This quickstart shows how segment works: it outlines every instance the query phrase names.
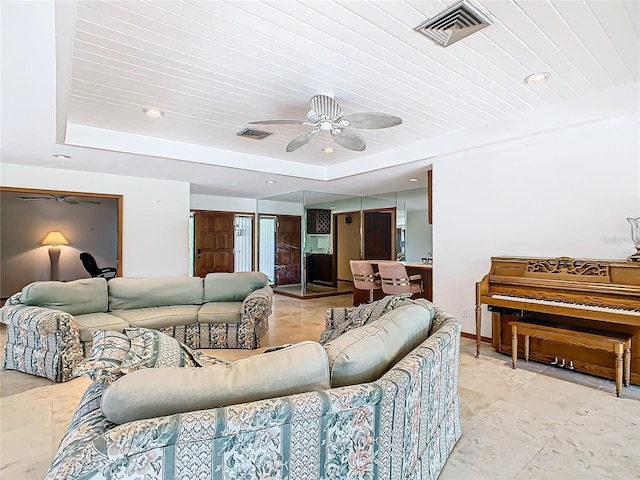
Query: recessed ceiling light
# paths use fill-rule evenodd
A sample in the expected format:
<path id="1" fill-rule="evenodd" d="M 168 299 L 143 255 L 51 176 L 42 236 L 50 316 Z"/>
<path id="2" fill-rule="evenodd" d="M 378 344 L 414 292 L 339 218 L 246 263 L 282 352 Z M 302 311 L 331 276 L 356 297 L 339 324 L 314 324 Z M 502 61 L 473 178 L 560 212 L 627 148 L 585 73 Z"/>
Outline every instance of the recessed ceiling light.
<path id="1" fill-rule="evenodd" d="M 524 79 L 524 82 L 529 85 L 535 85 L 543 83 L 549 78 L 550 74 L 547 72 L 538 72 L 540 73 L 535 73 L 528 76 Z"/>
<path id="2" fill-rule="evenodd" d="M 163 116 L 164 112 L 157 109 L 152 109 L 146 108 L 142 111 L 148 116 L 154 118 L 158 118 Z"/>
<path id="3" fill-rule="evenodd" d="M 333 153 L 334 151 L 334 149 L 330 147 L 326 147 L 322 149 L 323 152 L 328 154 L 329 153 Z"/>
<path id="4" fill-rule="evenodd" d="M 67 155 L 61 154 L 53 154 L 52 156 L 58 159 L 70 159 L 71 157 Z"/>
<path id="5" fill-rule="evenodd" d="M 268 184 L 273 184 L 277 183 L 277 182 L 273 180 L 269 180 L 265 182 Z"/>
<path id="6" fill-rule="evenodd" d="M 411 178 L 410 177 L 409 182 L 416 182 L 420 180 L 417 178 Z"/>

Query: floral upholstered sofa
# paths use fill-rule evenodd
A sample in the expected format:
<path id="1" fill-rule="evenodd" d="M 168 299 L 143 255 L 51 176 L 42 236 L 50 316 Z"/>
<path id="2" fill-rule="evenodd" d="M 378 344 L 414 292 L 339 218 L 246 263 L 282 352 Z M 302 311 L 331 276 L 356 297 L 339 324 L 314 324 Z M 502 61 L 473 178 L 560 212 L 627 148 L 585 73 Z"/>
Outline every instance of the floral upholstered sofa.
<path id="1" fill-rule="evenodd" d="M 261 480 L 272 479 L 305 480 L 358 479 L 367 480 L 436 479 L 462 432 L 458 388 L 458 371 L 461 322 L 442 310 L 405 302 L 370 324 L 359 326 L 321 346 L 316 342 L 302 342 L 276 352 L 255 355 L 228 365 L 215 365 L 202 368 L 147 369 L 124 375 L 112 384 L 92 383 L 84 395 L 47 474 L 46 480 L 101 479 L 162 479 Z M 213 382 L 225 382 L 215 368 L 225 373 L 244 371 L 249 389 L 256 380 L 275 390 L 262 399 L 244 394 L 227 405 L 190 411 L 185 407 L 172 414 L 157 415 L 156 407 L 167 414 L 168 398 L 180 398 L 179 389 L 193 389 L 194 394 L 182 395 L 189 400 L 202 393 L 200 388 L 188 382 L 199 375 L 214 378 Z M 370 372 L 375 381 L 353 382 L 363 372 L 349 363 L 352 358 L 379 354 L 372 348 L 371 341 L 397 345 L 378 358 L 388 366 L 379 378 L 379 372 Z M 280 381 L 306 374 L 309 369 L 322 378 L 309 390 L 279 395 Z M 120 404 L 126 397 L 126 389 L 117 388 L 120 382 L 127 382 L 137 398 L 131 400 L 134 408 Z M 131 411 L 144 405 L 144 395 L 151 397 L 149 409 L 141 408 L 143 418 L 129 419 Z M 116 424 L 104 415 L 117 415 Z M 214 396 L 219 388 L 207 385 Z M 334 386 L 338 375 L 343 386 Z M 336 317 L 328 315 L 329 324 Z M 242 361 L 253 362 L 240 367 Z"/>
<path id="2" fill-rule="evenodd" d="M 26 286 L 21 292 L 11 296 L 0 310 L 0 322 L 7 324 L 7 343 L 5 347 L 4 367 L 62 382 L 71 380 L 75 366 L 91 351 L 93 331 L 104 329 L 122 332 L 126 327 L 140 327 L 156 329 L 173 337 L 192 348 L 257 348 L 260 340 L 269 329 L 268 320 L 272 305 L 272 292 L 266 276 L 259 272 L 238 272 L 234 273 L 211 273 L 204 277 L 148 278 L 113 278 L 108 282 L 102 278 L 92 278 L 66 282 L 36 282 Z"/>

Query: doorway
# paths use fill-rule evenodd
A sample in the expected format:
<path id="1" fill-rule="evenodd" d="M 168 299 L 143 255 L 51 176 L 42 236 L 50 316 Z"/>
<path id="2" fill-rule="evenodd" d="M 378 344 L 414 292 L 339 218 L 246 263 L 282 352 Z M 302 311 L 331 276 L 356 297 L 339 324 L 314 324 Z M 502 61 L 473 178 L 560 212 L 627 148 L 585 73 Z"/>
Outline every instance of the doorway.
<path id="1" fill-rule="evenodd" d="M 208 273 L 253 271 L 253 215 L 229 212 L 209 211 L 194 211 L 193 216 L 193 268 L 189 270 L 196 276 L 204 278 Z"/>
<path id="2" fill-rule="evenodd" d="M 269 283 L 275 286 L 301 285 L 301 226 L 302 220 L 300 216 L 292 215 L 259 215 L 259 222 L 260 227 L 259 236 L 259 270 L 269 278 Z"/>
<path id="3" fill-rule="evenodd" d="M 349 282 L 353 281 L 349 260 L 357 260 L 361 258 L 361 216 L 359 211 L 355 212 L 347 212 L 334 215 L 334 251 L 336 276 L 338 281 Z"/>
<path id="4" fill-rule="evenodd" d="M 301 284 L 301 216 L 278 215 L 276 226 L 276 245 L 275 268 L 275 284 L 276 286 Z"/>
<path id="5" fill-rule="evenodd" d="M 259 215 L 259 271 L 265 274 L 268 278 L 269 284 L 273 285 L 275 282 L 275 259 L 276 231 L 277 217 L 273 216 Z"/>
<path id="6" fill-rule="evenodd" d="M 236 214 L 234 218 L 234 272 L 245 272 L 253 270 L 253 245 L 254 241 L 253 230 L 253 216 Z"/>
<path id="7" fill-rule="evenodd" d="M 2 236 L 0 255 L 0 275 L 1 297 L 7 297 L 19 291 L 27 284 L 36 281 L 50 280 L 50 261 L 47 248 L 40 244 L 49 231 L 59 231 L 69 243 L 61 247 L 60 262 L 60 280 L 67 281 L 90 277 L 78 256 L 84 251 L 91 253 L 100 267 L 115 267 L 118 276 L 122 276 L 122 196 L 98 193 L 0 187 L 0 217 Z"/>
<path id="8" fill-rule="evenodd" d="M 363 259 L 368 260 L 396 260 L 395 247 L 395 209 L 386 209 L 384 210 L 371 210 L 363 212 Z"/>

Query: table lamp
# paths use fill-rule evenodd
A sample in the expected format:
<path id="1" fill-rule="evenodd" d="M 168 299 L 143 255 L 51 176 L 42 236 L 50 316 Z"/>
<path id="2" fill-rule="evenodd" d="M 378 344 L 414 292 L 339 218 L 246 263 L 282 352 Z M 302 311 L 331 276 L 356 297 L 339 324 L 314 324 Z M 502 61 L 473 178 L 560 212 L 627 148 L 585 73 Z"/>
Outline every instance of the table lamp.
<path id="1" fill-rule="evenodd" d="M 68 245 L 68 242 L 61 232 L 57 231 L 51 231 L 45 237 L 41 244 L 50 246 L 48 250 L 51 265 L 50 278 L 52 280 L 59 280 L 59 275 L 58 262 L 60 254 L 60 249 L 59 245 Z"/>

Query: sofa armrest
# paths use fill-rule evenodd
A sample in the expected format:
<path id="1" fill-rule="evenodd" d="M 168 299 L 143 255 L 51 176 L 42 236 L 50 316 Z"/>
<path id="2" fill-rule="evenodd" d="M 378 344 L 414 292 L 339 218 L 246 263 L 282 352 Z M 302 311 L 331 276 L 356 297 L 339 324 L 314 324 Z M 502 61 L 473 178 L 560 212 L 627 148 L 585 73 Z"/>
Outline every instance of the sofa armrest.
<path id="1" fill-rule="evenodd" d="M 52 380 L 65 382 L 73 378 L 73 370 L 83 357 L 79 334 L 79 328 L 73 316 L 63 311 L 35 306 L 30 306 L 18 303 L 4 306 L 0 309 L 0 322 L 7 324 L 7 343 L 5 347 L 4 367 L 47 378 Z"/>
<path id="2" fill-rule="evenodd" d="M 241 307 L 241 321 L 243 322 L 251 319 L 252 318 L 267 318 L 272 313 L 273 291 L 269 286 L 265 286 L 250 293 L 244 300 Z"/>
<path id="3" fill-rule="evenodd" d="M 63 331 L 74 331 L 79 332 L 75 319 L 72 315 L 62 311 L 38 306 L 30 306 L 19 303 L 15 304 L 8 304 L 0 308 L 0 322 L 4 323 L 9 326 L 13 326 L 26 331 L 36 332 L 45 335 L 56 333 Z"/>
<path id="4" fill-rule="evenodd" d="M 433 447 L 432 442 L 436 442 L 445 460 L 455 443 L 460 438 L 462 430 L 458 386 L 459 358 L 462 323 L 456 318 L 436 306 L 435 313 L 430 334 L 423 343 L 406 356 L 376 382 L 384 391 L 384 399 L 396 399 L 394 403 L 388 405 L 383 401 L 383 409 L 388 408 L 392 410 L 393 425 L 388 425 L 388 431 L 380 433 L 381 449 L 392 448 L 393 442 L 403 438 L 403 460 L 395 465 L 401 467 L 402 471 L 381 472 L 380 478 L 407 478 L 418 462 Z"/>

